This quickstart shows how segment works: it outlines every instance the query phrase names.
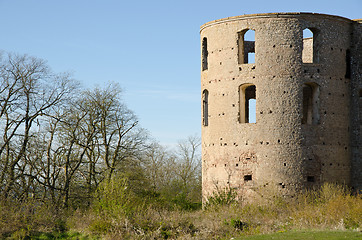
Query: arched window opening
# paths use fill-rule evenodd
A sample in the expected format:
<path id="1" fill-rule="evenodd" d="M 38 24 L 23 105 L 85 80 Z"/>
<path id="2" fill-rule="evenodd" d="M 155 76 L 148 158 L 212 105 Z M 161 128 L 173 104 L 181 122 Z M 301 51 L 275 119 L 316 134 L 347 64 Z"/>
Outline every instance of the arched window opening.
<path id="1" fill-rule="evenodd" d="M 303 85 L 303 97 L 302 108 L 303 112 L 302 119 L 302 124 L 311 124 L 316 125 L 320 123 L 319 106 L 319 87 L 317 84 L 313 83 L 308 83 Z"/>
<path id="2" fill-rule="evenodd" d="M 256 86 L 251 84 L 244 84 L 240 86 L 239 87 L 239 122 L 242 123 L 256 123 Z"/>
<path id="3" fill-rule="evenodd" d="M 207 90 L 204 90 L 202 96 L 203 106 L 201 107 L 203 107 L 202 111 L 203 115 L 203 126 L 208 126 L 208 96 L 209 94 Z"/>
<path id="4" fill-rule="evenodd" d="M 241 64 L 251 63 L 255 63 L 255 31 L 253 30 L 247 29 L 238 33 L 238 42 L 237 40 L 238 46 L 238 63 Z"/>
<path id="5" fill-rule="evenodd" d="M 202 71 L 207 70 L 208 68 L 208 56 L 207 43 L 207 39 L 208 38 L 204 37 L 202 43 Z"/>
<path id="6" fill-rule="evenodd" d="M 318 45 L 317 39 L 317 35 L 318 31 L 314 29 L 307 28 L 303 30 L 303 42 L 302 59 L 303 63 L 317 63 L 319 59 L 318 58 L 318 49 L 317 43 Z"/>

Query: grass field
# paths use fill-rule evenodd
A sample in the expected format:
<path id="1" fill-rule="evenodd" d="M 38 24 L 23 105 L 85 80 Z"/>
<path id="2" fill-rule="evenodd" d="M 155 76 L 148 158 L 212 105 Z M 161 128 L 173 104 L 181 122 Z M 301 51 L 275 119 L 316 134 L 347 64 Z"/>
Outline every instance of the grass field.
<path id="1" fill-rule="evenodd" d="M 282 232 L 270 234 L 258 235 L 250 236 L 242 238 L 235 238 L 235 240 L 291 240 L 340 240 L 344 239 L 349 240 L 362 240 L 362 232 L 353 231 L 291 231 L 289 232 Z"/>
<path id="2" fill-rule="evenodd" d="M 101 238 L 97 236 L 82 235 L 82 234 L 74 232 L 66 232 L 62 233 L 35 233 L 30 236 L 23 236 L 20 234 L 19 234 L 10 238 L 3 238 L 6 239 L 23 239 L 42 240 L 54 240 L 52 239 L 63 240 L 100 240 Z"/>
<path id="3" fill-rule="evenodd" d="M 252 236 L 248 236 L 240 238 L 230 238 L 236 240 L 344 240 L 342 239 L 351 240 L 362 240 L 362 231 L 319 231 L 317 230 L 313 231 L 309 231 L 305 230 L 303 231 L 297 231 L 281 232 L 270 234 L 256 235 Z M 64 233 L 60 234 L 38 233 L 40 234 L 35 234 L 29 239 L 40 240 L 49 240 L 56 239 L 60 240 L 64 239 L 75 240 L 97 240 L 102 238 L 95 236 L 84 235 L 77 233 Z M 21 237 L 18 239 L 22 239 Z"/>

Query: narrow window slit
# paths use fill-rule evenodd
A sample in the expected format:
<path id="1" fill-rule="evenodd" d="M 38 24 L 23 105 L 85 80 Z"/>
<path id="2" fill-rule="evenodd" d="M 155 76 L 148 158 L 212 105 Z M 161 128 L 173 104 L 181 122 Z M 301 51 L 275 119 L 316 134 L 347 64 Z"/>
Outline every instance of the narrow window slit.
<path id="1" fill-rule="evenodd" d="M 209 96 L 208 90 L 205 89 L 203 92 L 203 110 L 202 108 L 203 112 L 203 124 L 204 126 L 208 126 L 208 94 Z"/>
<path id="2" fill-rule="evenodd" d="M 207 43 L 207 39 L 208 38 L 204 37 L 202 43 L 202 69 L 203 71 L 208 69 L 208 56 Z"/>

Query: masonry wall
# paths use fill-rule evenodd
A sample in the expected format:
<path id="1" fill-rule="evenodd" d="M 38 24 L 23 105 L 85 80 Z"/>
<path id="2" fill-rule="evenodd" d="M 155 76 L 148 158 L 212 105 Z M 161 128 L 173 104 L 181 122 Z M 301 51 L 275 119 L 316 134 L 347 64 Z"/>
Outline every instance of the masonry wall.
<path id="1" fill-rule="evenodd" d="M 362 131 L 361 133 L 362 127 L 362 19 L 358 19 L 353 24 L 353 30 L 351 34 L 352 37 L 351 42 L 351 57 L 350 61 L 351 67 L 351 129 L 352 167 L 352 187 L 357 190 L 361 192 L 362 188 Z"/>
<path id="2" fill-rule="evenodd" d="M 298 190 L 310 187 L 318 186 L 324 182 L 335 182 L 351 185 L 351 167 L 361 163 L 358 146 L 361 142 L 360 135 L 356 133 L 353 141 L 351 131 L 351 90 L 360 80 L 361 72 L 353 73 L 353 85 L 350 76 L 346 76 L 347 62 L 347 51 L 351 56 L 351 34 L 357 27 L 360 35 L 360 28 L 353 25 L 351 20 L 340 17 L 319 14 L 301 13 L 277 13 L 249 15 L 223 19 L 207 23 L 201 27 L 201 36 L 203 69 L 201 73 L 202 92 L 207 91 L 207 116 L 203 115 L 202 138 L 203 190 L 204 197 L 226 188 L 234 188 L 240 197 L 248 197 L 262 196 L 265 192 L 278 191 L 282 194 L 293 196 Z M 254 84 L 256 91 L 256 123 L 244 123 L 240 120 L 245 102 L 240 97 L 240 89 Z M 240 63 L 240 40 L 239 33 L 251 28 L 255 33 L 255 63 Z M 312 45 L 315 49 L 313 62 L 303 63 L 303 31 L 306 27 L 315 31 Z M 314 113 L 309 123 L 303 123 L 305 103 L 303 89 L 306 85 L 315 89 L 313 100 Z M 355 117 L 354 124 L 355 131 L 359 131 L 359 117 Z M 354 98 L 354 108 L 358 108 L 362 105 Z M 360 58 L 360 53 L 354 52 L 355 58 Z M 354 170 L 354 177 L 361 173 Z M 203 110 L 205 107 L 205 100 L 203 95 Z M 207 47 L 204 43 L 206 38 Z"/>

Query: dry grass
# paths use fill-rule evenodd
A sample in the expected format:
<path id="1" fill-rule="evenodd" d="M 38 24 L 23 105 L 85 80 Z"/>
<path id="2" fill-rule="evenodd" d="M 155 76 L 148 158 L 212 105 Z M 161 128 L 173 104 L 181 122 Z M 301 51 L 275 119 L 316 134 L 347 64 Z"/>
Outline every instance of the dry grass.
<path id="1" fill-rule="evenodd" d="M 103 239 L 227 239 L 259 234 L 291 231 L 307 229 L 330 230 L 344 230 L 361 231 L 362 223 L 362 199 L 360 195 L 351 195 L 341 186 L 327 184 L 317 191 L 310 191 L 300 195 L 297 199 L 289 200 L 277 197 L 267 203 L 241 203 L 235 202 L 227 204 L 216 204 L 208 206 L 206 210 L 188 211 L 166 209 L 156 205 L 143 205 L 138 201 L 132 201 L 127 197 L 127 204 L 122 203 L 118 206 L 110 206 L 109 203 L 117 204 L 113 199 L 109 202 L 103 202 L 101 206 L 97 203 L 90 209 L 74 211 L 60 217 L 51 207 L 44 205 L 37 205 L 33 202 L 12 205 L 2 202 L 0 206 L 0 236 L 18 238 L 22 240 L 22 236 L 28 236 L 35 232 L 71 231 L 80 233 L 84 236 L 99 236 Z"/>
<path id="2" fill-rule="evenodd" d="M 10 201 L 0 200 L 0 238 L 9 237 L 11 236 L 15 239 L 23 239 L 27 236 L 41 232 L 63 232 L 67 230 L 66 220 L 64 211 L 58 210 L 51 205 L 43 204 L 33 200 L 32 198 L 27 201 Z"/>
<path id="3" fill-rule="evenodd" d="M 79 230 L 83 230 L 87 233 L 102 235 L 105 239 L 228 239 L 248 235 L 306 229 L 333 230 L 350 230 L 360 231 L 362 224 L 362 201 L 361 196 L 352 196 L 343 187 L 330 184 L 326 184 L 320 190 L 306 192 L 293 201 L 281 198 L 276 198 L 266 204 L 250 203 L 234 203 L 227 205 L 216 205 L 210 206 L 205 210 L 192 211 L 166 210 L 149 206 L 127 216 L 123 214 L 113 215 L 110 219 L 108 215 L 99 215 L 99 213 L 88 213 L 82 217 L 74 216 L 72 228 Z M 74 223 L 84 222 L 85 217 L 89 223 L 79 225 Z"/>

